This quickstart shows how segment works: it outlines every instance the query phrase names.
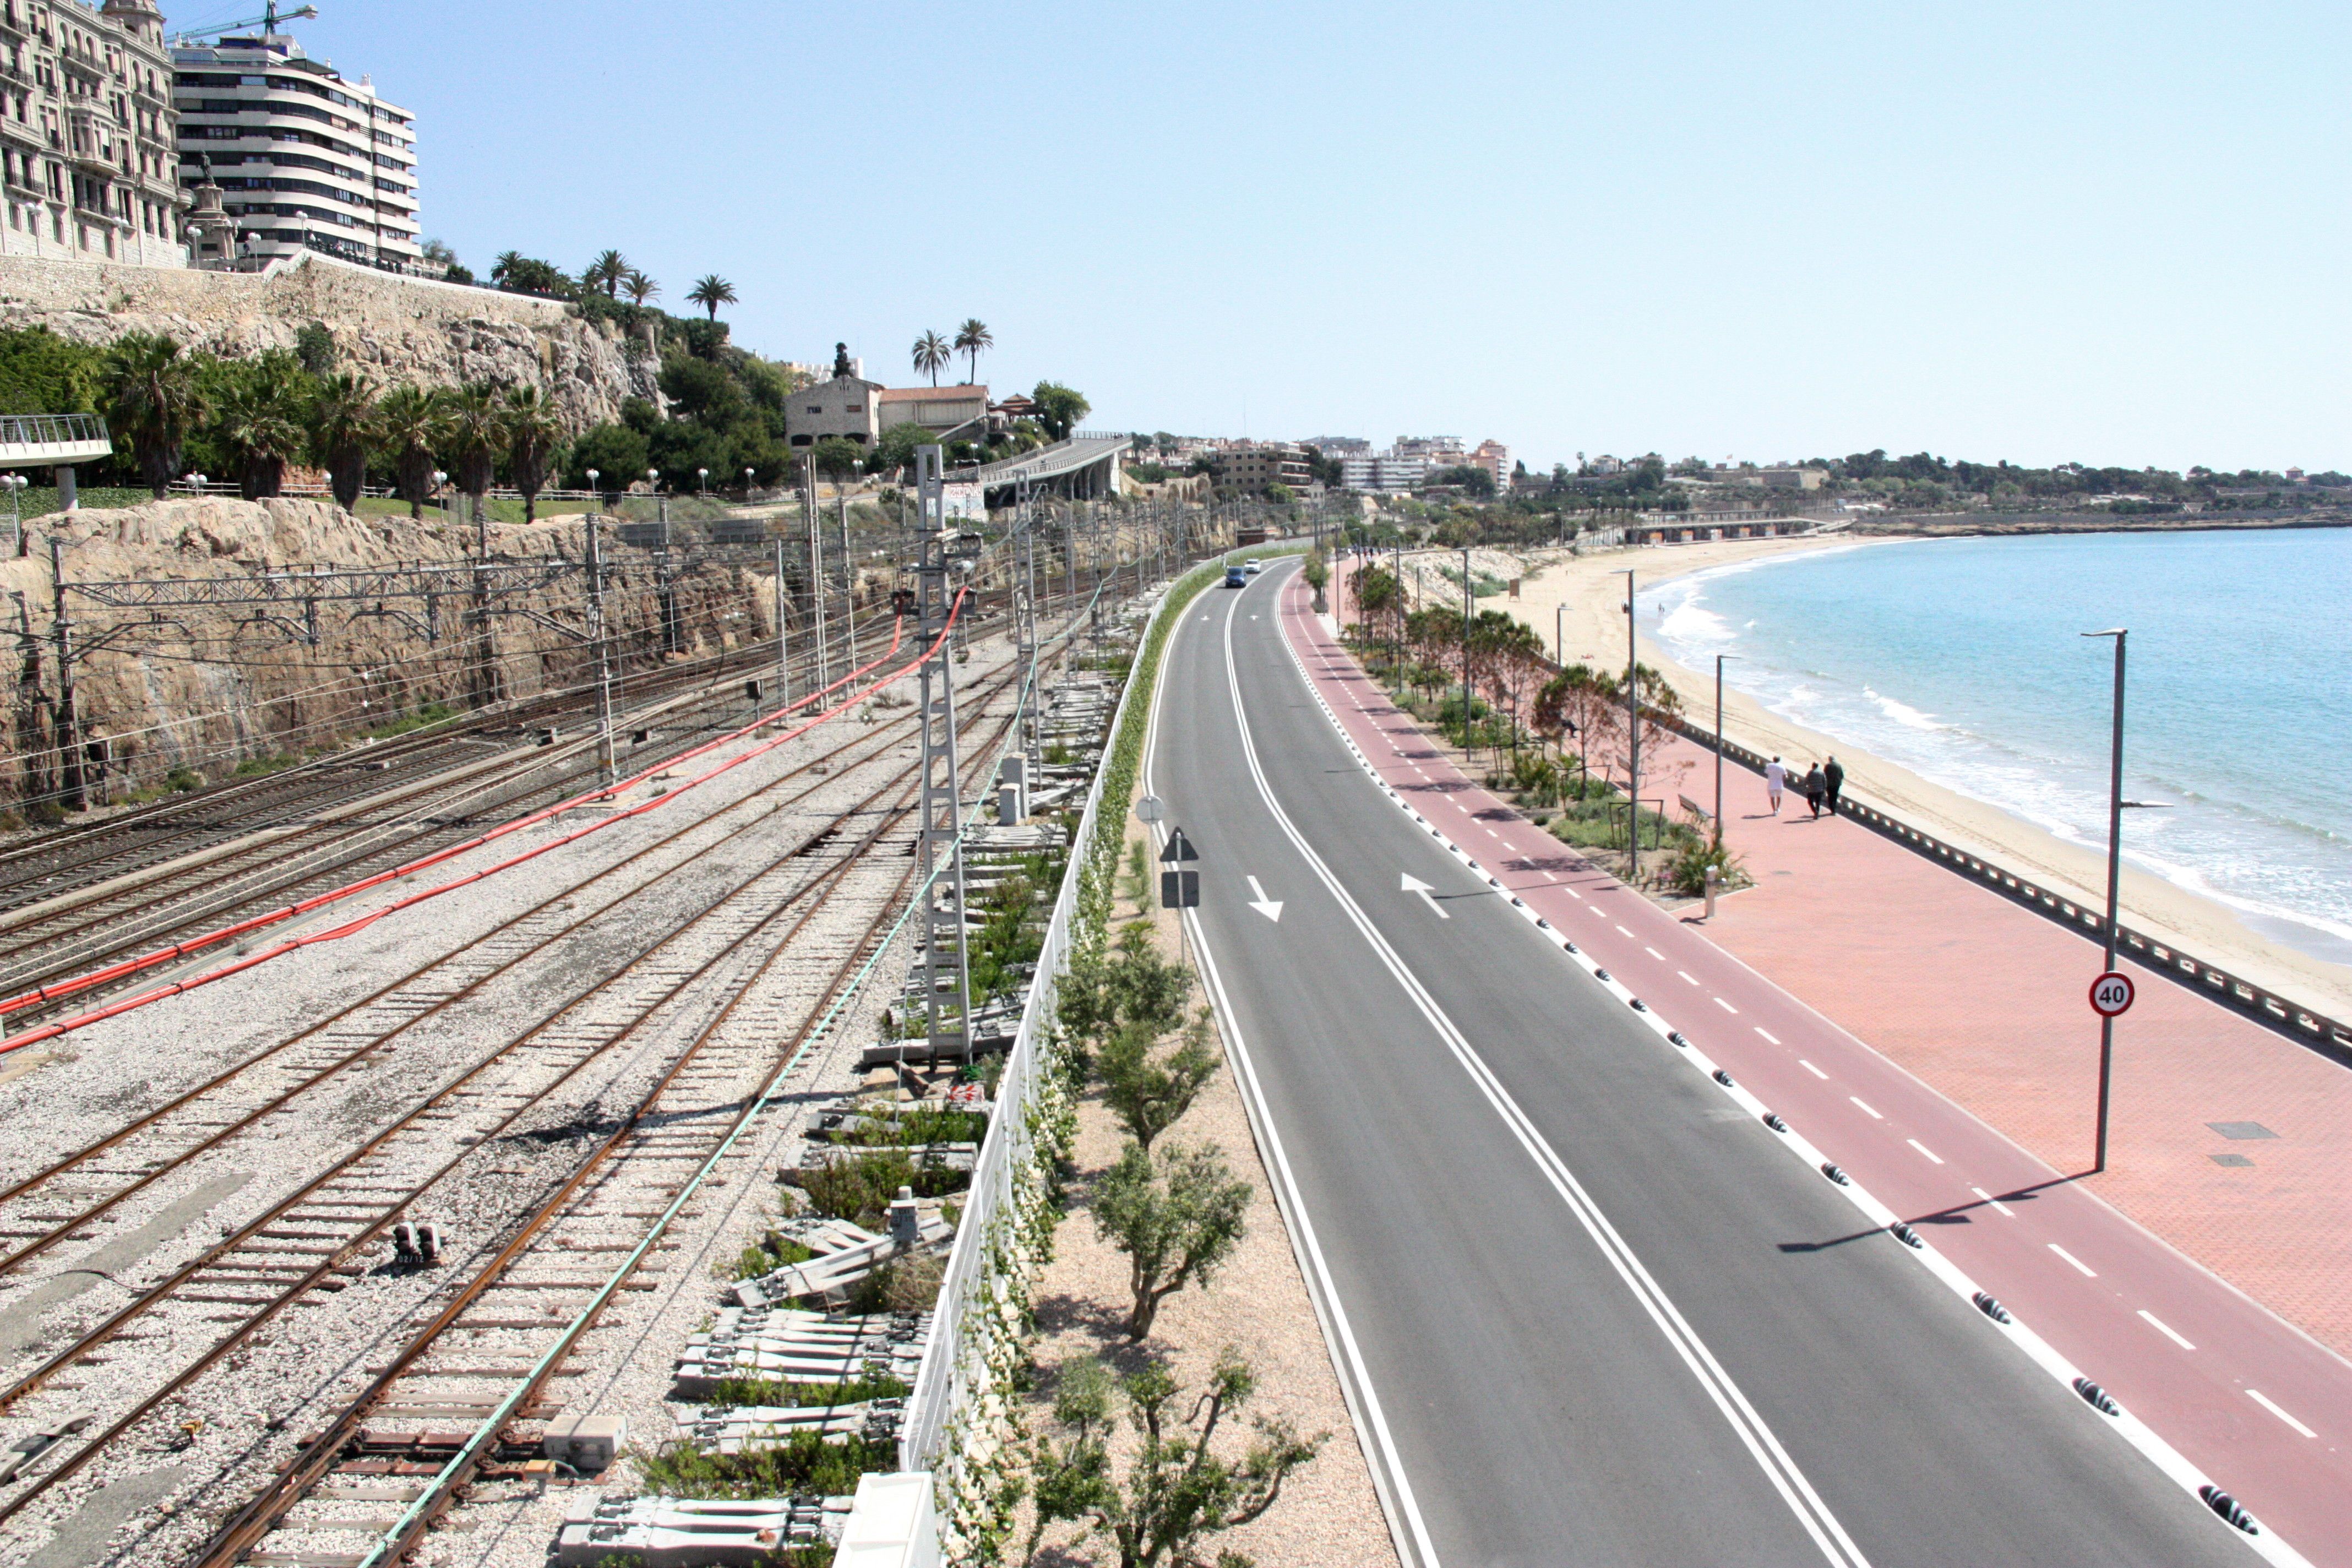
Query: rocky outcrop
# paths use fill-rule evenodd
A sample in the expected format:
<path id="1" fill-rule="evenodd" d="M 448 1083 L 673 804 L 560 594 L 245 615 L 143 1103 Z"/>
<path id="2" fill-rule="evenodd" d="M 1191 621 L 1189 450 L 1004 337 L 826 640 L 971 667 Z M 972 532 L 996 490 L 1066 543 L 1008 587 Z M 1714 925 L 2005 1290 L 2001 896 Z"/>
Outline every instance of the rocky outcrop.
<path id="1" fill-rule="evenodd" d="M 241 358 L 271 348 L 292 349 L 300 328 L 318 321 L 333 334 L 340 363 L 364 370 L 383 384 L 453 384 L 468 380 L 537 385 L 551 396 L 571 431 L 617 421 L 623 399 L 635 395 L 660 405 L 657 354 L 645 340 L 626 337 L 608 322 L 588 322 L 560 302 L 382 272 L 311 253 L 257 274 L 222 273 L 0 257 L 0 328 L 43 326 L 74 342 L 102 345 L 133 331 L 163 332 L 194 348 Z"/>
<path id="2" fill-rule="evenodd" d="M 156 782 L 176 765 L 218 779 L 243 759 L 329 744 L 427 702 L 522 697 L 589 679 L 590 661 L 580 646 L 520 614 L 493 616 L 486 645 L 463 621 L 470 605 L 443 605 L 437 641 L 423 636 L 421 604 L 388 605 L 409 621 L 358 601 L 322 602 L 316 646 L 304 639 L 301 611 L 278 605 L 276 622 L 257 618 L 256 605 L 166 611 L 161 619 L 68 595 L 77 644 L 89 646 L 116 627 L 130 627 L 77 664 L 78 726 L 111 795 Z M 471 531 L 426 520 L 356 518 L 326 501 L 201 497 L 43 518 L 67 543 L 63 557 L 68 582 L 233 576 L 271 569 L 344 568 L 466 561 Z M 727 565 L 689 565 L 675 584 L 679 647 L 663 647 L 661 607 L 651 558 L 606 536 L 605 552 L 622 576 L 606 606 L 627 669 L 645 669 L 772 636 L 772 579 Z M 0 605 L 12 629 L 28 632 L 15 664 L 14 697 L 0 722 L 0 806 L 37 795 L 56 761 L 52 586 L 45 537 L 27 556 L 0 559 Z M 584 527 L 577 516 L 489 529 L 493 555 L 583 558 Z M 583 625 L 581 579 L 575 574 L 505 607 L 530 609 L 572 625 Z"/>

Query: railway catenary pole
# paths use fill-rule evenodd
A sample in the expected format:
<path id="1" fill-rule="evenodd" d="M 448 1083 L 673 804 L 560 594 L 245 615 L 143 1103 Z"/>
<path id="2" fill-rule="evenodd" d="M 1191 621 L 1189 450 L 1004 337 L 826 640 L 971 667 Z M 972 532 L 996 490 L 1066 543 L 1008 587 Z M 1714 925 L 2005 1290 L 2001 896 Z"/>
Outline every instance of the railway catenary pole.
<path id="1" fill-rule="evenodd" d="M 83 773 L 77 734 L 78 726 L 70 623 L 62 566 L 63 539 L 53 533 L 49 539 L 53 589 L 53 637 L 59 672 L 59 699 L 53 721 L 59 758 L 60 805 L 67 810 L 79 811 L 86 808 Z"/>
<path id="2" fill-rule="evenodd" d="M 585 522 L 585 562 L 589 636 L 596 655 L 597 675 L 597 756 L 600 784 L 610 785 L 616 778 L 614 736 L 611 647 L 604 614 L 604 584 L 598 521 L 592 517 Z"/>
<path id="3" fill-rule="evenodd" d="M 791 704 L 787 620 L 787 598 L 785 571 L 785 544 L 782 536 L 777 535 L 773 540 L 775 578 L 774 588 L 774 612 L 777 637 L 777 679 L 778 708 L 780 711 Z"/>
<path id="4" fill-rule="evenodd" d="M 846 659 L 844 668 L 855 668 L 859 665 L 855 615 L 856 566 L 846 513 L 846 494 L 837 484 L 836 490 L 841 558 L 845 586 L 844 625 L 846 642 Z"/>
<path id="5" fill-rule="evenodd" d="M 812 604 L 817 686 L 820 689 L 830 684 L 830 652 L 828 645 L 824 597 L 824 581 L 821 517 L 817 507 L 816 475 L 813 456 L 804 460 L 804 518 L 806 528 L 810 590 Z"/>
<path id="6" fill-rule="evenodd" d="M 925 445 L 916 449 L 919 501 L 917 582 L 918 635 L 926 651 L 919 671 L 920 756 L 919 896 L 923 906 L 926 1022 L 930 1058 L 935 1061 L 951 1054 L 969 1064 L 972 1047 L 964 909 L 966 902 L 952 656 L 946 636 L 955 600 L 953 546 L 947 526 L 940 445 Z"/>

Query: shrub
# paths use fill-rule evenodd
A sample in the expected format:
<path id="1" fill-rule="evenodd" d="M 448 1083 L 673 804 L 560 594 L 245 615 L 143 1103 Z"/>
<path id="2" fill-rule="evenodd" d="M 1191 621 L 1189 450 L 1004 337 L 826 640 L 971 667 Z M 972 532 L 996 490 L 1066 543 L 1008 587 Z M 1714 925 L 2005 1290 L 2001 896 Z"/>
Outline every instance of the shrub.
<path id="1" fill-rule="evenodd" d="M 1097 1189 L 1093 1211 L 1098 1233 L 1129 1257 L 1133 1303 L 1126 1329 L 1130 1341 L 1148 1337 L 1162 1300 L 1192 1282 L 1206 1283 L 1245 1233 L 1245 1214 L 1252 1192 L 1247 1183 L 1233 1177 L 1216 1145 L 1167 1148 L 1157 1157 L 1132 1142 Z"/>
<path id="2" fill-rule="evenodd" d="M 1157 1059 L 1150 1054 L 1155 1037 L 1140 1026 L 1125 1027 L 1115 1033 L 1100 1053 L 1100 1068 L 1107 1088 L 1105 1103 L 1139 1145 L 1148 1152 L 1154 1140 L 1183 1115 L 1216 1068 L 1216 1058 L 1206 1042 L 1211 1016 L 1205 1008 L 1198 1014 L 1176 1050 Z"/>
<path id="3" fill-rule="evenodd" d="M 1748 881 L 1742 862 L 1727 847 L 1718 841 L 1698 840 L 1684 845 L 1661 873 L 1661 879 L 1671 890 L 1691 897 L 1703 896 L 1706 889 L 1706 874 L 1709 866 L 1718 870 L 1717 884 L 1719 889 Z"/>
<path id="4" fill-rule="evenodd" d="M 860 1474 L 892 1470 L 896 1466 L 895 1444 L 869 1444 L 857 1435 L 830 1442 L 814 1433 L 800 1433 L 773 1446 L 731 1455 L 704 1453 L 685 1440 L 665 1444 L 656 1454 L 637 1456 L 636 1464 L 646 1490 L 680 1498 L 749 1499 L 812 1494 L 827 1496 L 854 1495 Z"/>

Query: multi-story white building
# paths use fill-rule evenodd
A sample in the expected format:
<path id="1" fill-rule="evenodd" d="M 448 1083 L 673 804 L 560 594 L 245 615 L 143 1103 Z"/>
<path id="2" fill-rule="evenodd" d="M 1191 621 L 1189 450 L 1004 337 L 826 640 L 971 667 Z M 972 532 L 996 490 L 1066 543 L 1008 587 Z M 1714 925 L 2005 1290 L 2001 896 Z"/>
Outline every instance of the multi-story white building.
<path id="1" fill-rule="evenodd" d="M 76 0 L 0 0 L 0 182 L 8 215 L 0 254 L 183 267 L 170 59 L 163 37 L 163 19 L 151 0 L 108 0 L 100 6 Z"/>
<path id="2" fill-rule="evenodd" d="M 1429 466 L 1426 458 L 1417 454 L 1404 455 L 1393 448 L 1382 454 L 1350 454 L 1341 458 L 1343 486 L 1349 489 L 1364 491 L 1406 492 L 1417 488 L 1425 480 Z"/>
<path id="3" fill-rule="evenodd" d="M 1466 458 L 1468 464 L 1486 470 L 1494 479 L 1498 492 L 1508 490 L 1511 479 L 1511 460 L 1507 447 L 1504 444 L 1490 438 L 1482 442 Z"/>
<path id="4" fill-rule="evenodd" d="M 349 82 L 327 62 L 310 60 L 292 37 L 266 29 L 256 35 L 221 37 L 208 45 L 183 44 L 173 54 L 179 130 L 179 179 L 191 189 L 201 184 L 207 161 L 227 215 L 237 226 L 239 257 L 263 259 L 318 249 L 358 262 L 404 269 L 421 267 L 414 115 L 379 98 L 369 78 Z"/>

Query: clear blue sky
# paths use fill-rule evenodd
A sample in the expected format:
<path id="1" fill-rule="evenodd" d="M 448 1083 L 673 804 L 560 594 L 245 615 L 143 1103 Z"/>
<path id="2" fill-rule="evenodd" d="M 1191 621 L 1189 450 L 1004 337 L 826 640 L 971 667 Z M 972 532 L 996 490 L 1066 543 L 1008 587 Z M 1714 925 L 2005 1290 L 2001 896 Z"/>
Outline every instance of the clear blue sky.
<path id="1" fill-rule="evenodd" d="M 1000 391 L 1054 376 L 1087 394 L 1097 426 L 1211 434 L 1497 437 L 1535 467 L 1601 450 L 1775 459 L 1880 447 L 1990 460 L 2347 468 L 2347 10 L 2315 5 L 1462 4 L 810 5 L 798 0 L 321 1 L 306 46 L 419 111 L 424 223 L 479 272 L 509 247 L 574 269 L 609 245 L 659 279 L 673 310 L 696 276 L 713 269 L 736 283 L 735 340 L 774 357 L 818 359 L 840 338 L 882 378 L 905 384 L 912 339 L 980 315 L 1000 345 L 980 368 Z M 173 24 L 250 15 L 259 5 L 212 0 L 171 11 Z"/>

